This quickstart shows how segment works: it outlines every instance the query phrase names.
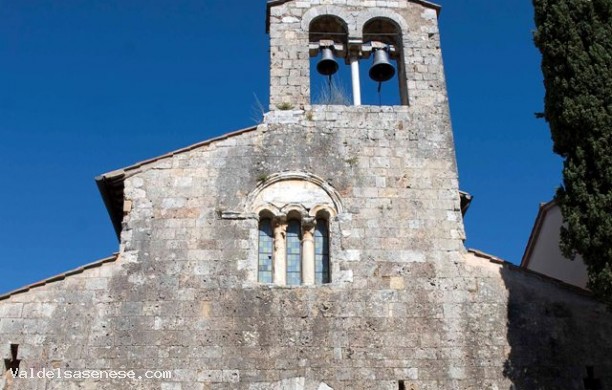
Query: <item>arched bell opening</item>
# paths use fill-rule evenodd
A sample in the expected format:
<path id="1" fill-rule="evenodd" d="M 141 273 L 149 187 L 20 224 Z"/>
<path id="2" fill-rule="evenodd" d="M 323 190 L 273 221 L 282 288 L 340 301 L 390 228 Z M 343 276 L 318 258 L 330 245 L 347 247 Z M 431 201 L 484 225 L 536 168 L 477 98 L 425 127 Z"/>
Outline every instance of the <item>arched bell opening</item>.
<path id="1" fill-rule="evenodd" d="M 322 15 L 312 20 L 309 27 L 310 57 L 311 104 L 334 105 L 350 105 L 352 101 L 352 96 L 350 88 L 351 72 L 345 61 L 348 42 L 348 28 L 346 23 L 339 17 L 332 15 Z"/>
<path id="2" fill-rule="evenodd" d="M 361 67 L 361 75 L 364 104 L 375 105 L 408 105 L 408 94 L 405 68 L 401 27 L 394 21 L 387 18 L 381 17 L 369 20 L 363 27 L 363 58 L 370 60 L 370 65 Z"/>
<path id="3" fill-rule="evenodd" d="M 321 15 L 312 20 L 309 27 L 309 40 L 311 43 L 326 40 L 331 40 L 337 43 L 346 45 L 348 38 L 348 27 L 345 21 L 339 17 L 334 15 Z"/>

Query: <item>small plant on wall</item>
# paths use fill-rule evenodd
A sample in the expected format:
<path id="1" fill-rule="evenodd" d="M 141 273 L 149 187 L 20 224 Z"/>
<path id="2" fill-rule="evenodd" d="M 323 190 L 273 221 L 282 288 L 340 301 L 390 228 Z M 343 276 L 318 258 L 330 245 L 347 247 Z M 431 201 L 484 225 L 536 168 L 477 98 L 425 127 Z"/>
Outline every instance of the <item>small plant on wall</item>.
<path id="1" fill-rule="evenodd" d="M 266 181 L 269 177 L 269 175 L 268 173 L 262 172 L 257 177 L 257 181 L 258 183 L 262 183 Z"/>
<path id="2" fill-rule="evenodd" d="M 280 110 L 284 111 L 291 110 L 294 108 L 294 105 L 288 102 L 284 102 L 276 105 L 276 107 Z"/>

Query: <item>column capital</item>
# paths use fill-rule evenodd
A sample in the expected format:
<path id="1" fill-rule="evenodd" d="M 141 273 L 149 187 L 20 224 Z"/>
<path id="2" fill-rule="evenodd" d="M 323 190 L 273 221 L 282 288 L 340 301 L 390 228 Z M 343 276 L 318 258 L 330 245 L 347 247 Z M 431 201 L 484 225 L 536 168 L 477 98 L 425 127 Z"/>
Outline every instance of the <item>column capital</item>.
<path id="1" fill-rule="evenodd" d="M 313 229 L 316 225 L 316 218 L 312 217 L 304 217 L 302 220 L 302 227 L 304 231 L 309 231 Z"/>
<path id="2" fill-rule="evenodd" d="M 287 219 L 287 215 L 285 214 L 280 214 L 273 217 L 273 223 L 275 227 L 279 227 L 284 228 L 282 229 L 286 231 Z"/>

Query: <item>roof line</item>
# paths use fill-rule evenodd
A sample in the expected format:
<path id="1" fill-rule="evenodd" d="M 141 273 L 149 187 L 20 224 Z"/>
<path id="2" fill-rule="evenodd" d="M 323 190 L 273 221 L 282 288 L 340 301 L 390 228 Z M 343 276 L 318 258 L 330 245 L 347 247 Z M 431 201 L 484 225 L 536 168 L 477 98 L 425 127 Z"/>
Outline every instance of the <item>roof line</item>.
<path id="1" fill-rule="evenodd" d="M 576 293 L 598 300 L 591 291 L 562 281 L 544 274 L 519 266 L 497 257 L 478 250 L 476 249 L 468 248 L 468 252 L 471 253 L 477 257 L 485 259 L 492 263 L 501 265 L 507 267 L 511 270 L 535 276 L 557 285 L 558 286 L 565 289 L 571 290 Z"/>
<path id="2" fill-rule="evenodd" d="M 267 34 L 270 32 L 270 12 L 272 7 L 284 4 L 293 0 L 268 0 L 267 2 L 266 15 L 266 26 L 265 30 Z"/>
<path id="3" fill-rule="evenodd" d="M 126 174 L 126 172 L 135 170 L 142 167 L 167 158 L 170 158 L 176 155 L 181 154 L 212 143 L 230 138 L 239 135 L 253 131 L 257 129 L 258 125 L 245 128 L 202 141 L 170 152 L 156 157 L 138 162 L 127 167 L 106 173 L 96 177 L 96 181 L 103 178 L 109 179 L 118 177 Z"/>
<path id="4" fill-rule="evenodd" d="M 408 1 L 416 3 L 428 8 L 431 8 L 435 10 L 438 16 L 440 15 L 442 8 L 442 6 L 433 2 L 425 0 L 408 0 Z"/>
<path id="5" fill-rule="evenodd" d="M 476 249 L 471 248 L 467 248 L 468 252 L 473 254 L 478 257 L 487 259 L 488 260 L 493 263 L 498 264 L 504 264 L 513 265 L 513 264 L 507 261 L 490 254 L 484 252 Z"/>
<path id="6" fill-rule="evenodd" d="M 124 213 L 123 194 L 124 189 L 123 184 L 125 179 L 141 171 L 142 167 L 164 159 L 170 158 L 178 154 L 184 153 L 195 149 L 204 146 L 242 134 L 257 130 L 258 125 L 257 125 L 221 135 L 165 154 L 157 157 L 139 162 L 127 167 L 97 176 L 95 180 L 109 215 L 118 240 L 120 240 Z"/>
<path id="7" fill-rule="evenodd" d="M 550 201 L 540 204 L 537 216 L 534 225 L 530 234 L 526 248 L 521 261 L 520 267 L 527 268 L 531 260 L 531 256 L 533 252 L 536 243 L 540 235 L 546 215 L 552 208 L 557 205 L 554 199 Z"/>
<path id="8" fill-rule="evenodd" d="M 284 4 L 294 0 L 267 0 L 266 24 L 266 33 L 269 33 L 270 29 L 270 11 L 272 7 Z M 435 10 L 438 18 L 442 10 L 442 6 L 426 0 L 406 0 L 406 1 L 419 4 L 425 7 L 430 8 Z"/>
<path id="9" fill-rule="evenodd" d="M 87 270 L 100 267 L 104 264 L 114 262 L 118 259 L 119 255 L 118 253 L 114 253 L 112 256 L 93 262 L 72 270 L 56 275 L 17 289 L 4 294 L 0 295 L 0 301 L 5 300 L 15 295 L 27 292 L 34 288 L 41 287 L 54 282 L 63 280 L 70 276 L 82 273 Z"/>

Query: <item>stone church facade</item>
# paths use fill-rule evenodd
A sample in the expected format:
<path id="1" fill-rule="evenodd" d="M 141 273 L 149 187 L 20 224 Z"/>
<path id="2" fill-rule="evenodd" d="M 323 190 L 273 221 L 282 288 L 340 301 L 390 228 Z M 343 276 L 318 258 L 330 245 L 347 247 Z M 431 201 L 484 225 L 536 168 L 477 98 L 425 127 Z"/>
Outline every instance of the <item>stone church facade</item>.
<path id="1" fill-rule="evenodd" d="M 111 257 L 0 297 L 0 349 L 6 366 L 0 389 L 154 389 L 173 390 L 210 389 L 271 390 L 378 389 L 382 390 L 511 389 L 612 389 L 612 315 L 586 292 L 512 266 L 493 257 L 465 249 L 462 210 L 437 21 L 438 7 L 425 1 L 276 0 L 268 2 L 268 26 L 271 42 L 271 108 L 263 123 L 98 177 L 98 184 L 120 238 L 120 251 Z M 325 47 L 354 64 L 384 49 L 396 63 L 401 104 L 393 106 L 347 106 L 310 104 L 310 59 Z M 168 370 L 171 378 L 114 379 L 14 378 L 10 373 L 31 370 L 132 370 L 140 377 L 150 370 Z"/>

